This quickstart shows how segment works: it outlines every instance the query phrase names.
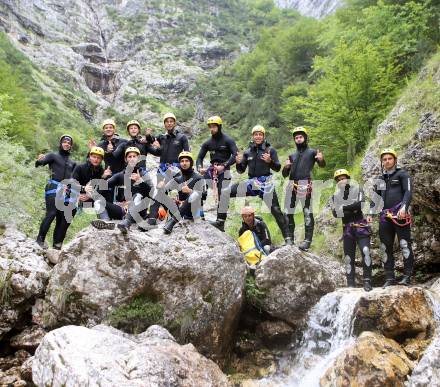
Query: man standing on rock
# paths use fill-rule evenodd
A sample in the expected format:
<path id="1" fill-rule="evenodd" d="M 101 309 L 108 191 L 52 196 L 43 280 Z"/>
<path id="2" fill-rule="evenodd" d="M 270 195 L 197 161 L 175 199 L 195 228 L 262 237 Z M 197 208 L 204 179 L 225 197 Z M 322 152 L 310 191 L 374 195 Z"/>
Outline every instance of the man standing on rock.
<path id="1" fill-rule="evenodd" d="M 123 170 L 125 165 L 123 161 L 119 158 L 116 158 L 113 152 L 118 146 L 126 142 L 126 140 L 119 137 L 116 133 L 116 124 L 113 119 L 108 119 L 103 121 L 102 125 L 103 135 L 100 142 L 96 145 L 105 151 L 104 160 L 105 168 L 109 167 L 114 174 L 119 172 Z"/>
<path id="2" fill-rule="evenodd" d="M 278 172 L 281 168 L 276 151 L 266 140 L 264 127 L 260 125 L 255 125 L 252 130 L 252 141 L 243 155 L 237 153 L 236 160 L 237 173 L 243 174 L 248 168 L 248 180 L 234 184 L 230 187 L 223 190 L 220 206 L 223 210 L 227 210 L 229 205 L 229 198 L 232 197 L 257 196 L 264 201 L 274 217 L 287 245 L 292 244 L 289 236 L 285 219 L 280 207 L 271 170 Z"/>
<path id="3" fill-rule="evenodd" d="M 193 169 L 194 161 L 192 153 L 187 151 L 184 151 L 179 154 L 178 158 L 180 165 L 180 172 L 173 177 L 165 186 L 165 190 L 170 191 L 176 189 L 178 192 L 178 196 L 176 200 L 177 208 L 173 210 L 171 205 L 166 205 L 169 209 L 169 216 L 164 228 L 165 234 L 170 234 L 173 228 L 181 218 L 189 219 L 193 220 L 194 218 L 199 217 L 202 210 L 202 196 L 205 190 L 205 183 L 203 177 Z"/>
<path id="4" fill-rule="evenodd" d="M 372 265 L 372 261 L 370 253 L 370 241 L 371 229 L 363 215 L 362 208 L 365 198 L 363 191 L 360 187 L 349 181 L 350 177 L 349 172 L 345 169 L 337 169 L 334 174 L 334 178 L 337 184 L 337 191 L 330 199 L 333 215 L 335 217 L 342 218 L 343 230 L 343 248 L 346 267 L 347 287 L 355 287 L 355 260 L 356 244 L 358 245 L 361 253 L 363 265 L 363 286 L 365 291 L 372 291 L 371 283 Z"/>
<path id="5" fill-rule="evenodd" d="M 380 195 L 383 201 L 383 208 L 380 214 L 379 235 L 381 242 L 386 280 L 384 286 L 387 287 L 396 284 L 394 269 L 395 263 L 393 252 L 394 241 L 397 234 L 397 236 L 404 260 L 404 276 L 398 284 L 408 286 L 411 282 L 411 278 L 413 271 L 413 263 L 414 259 L 411 242 L 411 217 L 409 213 L 409 207 L 412 197 L 412 186 L 410 177 L 407 171 L 397 167 L 397 153 L 394 149 L 386 148 L 381 152 L 380 157 L 383 170 L 383 174 L 375 188 L 375 192 Z M 367 220 L 372 221 L 371 215 Z"/>
<path id="6" fill-rule="evenodd" d="M 283 178 L 289 176 L 289 183 L 287 187 L 285 203 L 286 213 L 286 221 L 288 224 L 288 234 L 294 242 L 294 229 L 295 231 L 294 212 L 298 201 L 303 209 L 305 229 L 305 239 L 298 247 L 306 252 L 309 249 L 312 241 L 314 229 L 314 220 L 311 201 L 312 193 L 312 172 L 315 162 L 321 167 L 325 167 L 325 161 L 322 152 L 318 149 L 313 149 L 308 147 L 308 133 L 306 128 L 302 127 L 297 127 L 291 131 L 296 145 L 297 151 L 290 155 L 282 171 Z"/>
<path id="7" fill-rule="evenodd" d="M 222 132 L 222 119 L 218 116 L 212 116 L 207 121 L 208 127 L 211 133 L 211 138 L 203 143 L 199 152 L 196 163 L 197 169 L 209 183 L 214 195 L 217 206 L 217 219 L 212 224 L 220 230 L 224 232 L 224 226 L 227 215 L 227 213 L 218 207 L 221 201 L 222 189 L 226 188 L 229 184 L 231 179 L 230 167 L 235 163 L 235 159 L 238 149 L 234 140 L 230 137 Z M 207 168 L 202 167 L 204 158 L 209 151 L 210 155 L 210 161 L 211 165 Z"/>
<path id="8" fill-rule="evenodd" d="M 40 154 L 35 163 L 35 167 L 49 165 L 51 175 L 45 189 L 45 194 L 46 214 L 40 226 L 39 232 L 36 241 L 41 248 L 47 248 L 45 241 L 47 233 L 54 219 L 56 220 L 53 238 L 53 244 L 55 248 L 61 246 L 65 236 L 64 228 L 67 229 L 65 221 L 64 212 L 56 208 L 56 197 L 58 192 L 63 192 L 64 199 L 70 201 L 69 190 L 60 183 L 64 180 L 71 178 L 76 163 L 70 159 L 70 155 L 73 145 L 73 138 L 69 135 L 63 135 L 60 139 L 58 152 L 46 154 Z"/>
<path id="9" fill-rule="evenodd" d="M 160 162 L 157 173 L 157 186 L 160 196 L 167 195 L 163 188 L 170 180 L 180 166 L 178 158 L 182 151 L 189 152 L 190 149 L 187 136 L 176 129 L 176 116 L 172 113 L 166 113 L 163 118 L 166 133 L 158 136 L 151 146 L 154 148 L 153 154 L 160 157 Z M 161 203 L 156 202 L 151 205 L 148 223 L 150 225 L 156 225 L 159 209 Z M 174 174 L 172 170 L 174 166 Z"/>

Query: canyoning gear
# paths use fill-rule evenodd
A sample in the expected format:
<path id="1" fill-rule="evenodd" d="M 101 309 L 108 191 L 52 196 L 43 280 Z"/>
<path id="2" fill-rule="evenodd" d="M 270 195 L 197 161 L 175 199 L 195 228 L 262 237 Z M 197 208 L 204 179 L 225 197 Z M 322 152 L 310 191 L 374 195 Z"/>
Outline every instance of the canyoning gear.
<path id="1" fill-rule="evenodd" d="M 63 138 L 69 138 L 73 146 L 72 136 L 66 135 L 62 135 L 60 139 L 58 152 L 49 153 L 44 156 L 44 158 L 35 162 L 35 167 L 48 165 L 50 172 L 50 178 L 45 188 L 45 199 L 46 213 L 40 225 L 39 232 L 37 238 L 37 244 L 45 246 L 45 238 L 54 219 L 56 221 L 53 238 L 54 243 L 62 244 L 68 228 L 70 224 L 67 222 L 63 211 L 56 209 L 56 193 L 63 189 L 63 193 L 64 203 L 68 202 L 72 199 L 68 190 L 64 191 L 64 187 L 60 182 L 66 179 L 70 179 L 77 163 L 70 159 L 70 151 L 65 151 L 61 145 Z"/>
<path id="2" fill-rule="evenodd" d="M 60 142 L 59 140 L 60 146 L 62 142 L 66 139 L 70 140 L 71 146 L 72 148 L 73 146 L 73 140 L 72 136 L 71 136 L 68 134 L 63 134 L 60 138 Z"/>
<path id="3" fill-rule="evenodd" d="M 159 136 L 157 139 L 161 147 L 157 149 L 153 149 L 153 154 L 156 156 L 160 156 L 160 163 L 157 172 L 157 183 L 163 182 L 168 183 L 178 170 L 180 166 L 179 161 L 179 155 L 183 152 L 189 152 L 190 150 L 188 139 L 186 135 L 177 130 L 173 130 Z M 159 204 L 154 202 L 150 209 L 150 218 L 157 218 L 159 209 Z M 193 156 L 192 158 L 191 168 L 194 162 Z M 172 116 L 167 118 L 173 118 Z"/>
<path id="4" fill-rule="evenodd" d="M 240 229 L 238 233 L 240 237 L 244 232 L 249 230 L 255 234 L 259 241 L 262 246 L 271 246 L 271 239 L 269 231 L 267 226 L 261 217 L 255 215 L 253 225 L 249 226 L 246 222 L 243 221 Z M 246 214 L 254 214 L 255 212 L 252 207 L 245 207 L 241 210 Z"/>
<path id="5" fill-rule="evenodd" d="M 350 276 L 351 277 L 347 276 L 347 287 L 356 287 L 355 278 Z"/>
<path id="6" fill-rule="evenodd" d="M 319 161 L 314 158 L 317 154 L 317 150 L 312 148 L 307 147 L 304 149 L 302 149 L 288 156 L 291 164 L 283 167 L 282 173 L 283 177 L 289 176 L 289 180 L 296 181 L 308 180 L 312 178 L 312 170 L 316 162 L 319 167 L 325 167 L 325 160 Z"/>
<path id="7" fill-rule="evenodd" d="M 263 133 L 264 136 L 265 134 L 265 129 L 264 127 L 260 125 L 257 125 L 252 128 L 252 134 L 256 133 L 254 132 L 259 132 Z"/>
<path id="8" fill-rule="evenodd" d="M 194 158 L 192 153 L 188 151 L 182 151 L 179 155 L 178 157 L 179 163 L 182 158 L 187 158 L 191 161 L 192 165 L 194 162 Z"/>
<path id="9" fill-rule="evenodd" d="M 373 287 L 372 289 L 371 280 L 369 279 L 364 279 L 363 282 L 363 286 L 364 290 L 368 292 L 372 291 Z"/>
<path id="10" fill-rule="evenodd" d="M 214 124 L 220 126 L 224 123 L 223 122 L 221 118 L 222 117 L 216 116 L 211 116 L 213 117 L 209 117 L 207 121 L 207 125 Z"/>
<path id="11" fill-rule="evenodd" d="M 400 285 L 406 286 L 410 286 L 411 284 L 411 276 L 409 275 L 404 275 L 400 281 L 397 283 Z"/>
<path id="12" fill-rule="evenodd" d="M 177 121 L 176 116 L 171 112 L 167 112 L 169 113 L 165 113 L 163 117 L 163 122 L 165 122 L 168 118 L 172 118 L 175 121 Z"/>
<path id="13" fill-rule="evenodd" d="M 101 230 L 104 229 L 109 230 L 113 230 L 115 227 L 115 223 L 99 219 L 97 219 L 92 221 L 91 220 L 91 225 L 96 228 Z"/>
<path id="14" fill-rule="evenodd" d="M 161 221 L 166 219 L 167 218 L 167 214 L 168 214 L 167 210 L 161 206 L 159 209 L 157 219 L 161 220 Z"/>
<path id="15" fill-rule="evenodd" d="M 225 166 L 225 170 L 235 163 L 235 157 L 237 153 L 238 149 L 236 145 L 234 140 L 230 137 L 226 135 L 221 132 L 219 132 L 214 135 L 212 135 L 210 139 L 204 142 L 201 147 L 198 155 L 196 163 L 197 169 L 201 168 L 203 164 L 203 159 L 209 151 L 210 156 L 210 160 L 211 164 L 216 162 Z"/>
<path id="16" fill-rule="evenodd" d="M 104 157 L 104 150 L 101 148 L 96 146 L 91 148 L 89 153 L 90 155 L 94 154 L 102 157 L 103 159 Z"/>
<path id="17" fill-rule="evenodd" d="M 339 169 L 334 172 L 334 179 L 335 181 L 338 177 L 343 176 L 345 175 L 349 180 L 350 176 L 349 172 L 345 169 Z"/>
<path id="18" fill-rule="evenodd" d="M 172 216 L 170 216 L 168 220 L 166 222 L 163 229 L 165 234 L 170 234 L 175 225 L 178 223 L 177 219 L 176 219 Z"/>
<path id="19" fill-rule="evenodd" d="M 307 129 L 303 127 L 297 127 L 292 132 L 293 135 L 301 133 L 306 135 L 304 143 L 300 144 L 296 144 L 297 151 L 288 156 L 290 163 L 282 168 L 282 174 L 283 178 L 289 176 L 290 181 L 286 189 L 285 201 L 284 205 L 289 227 L 289 232 L 295 229 L 295 224 L 293 214 L 298 203 L 300 204 L 303 209 L 305 230 L 305 240 L 298 246 L 306 251 L 310 246 L 312 241 L 314 229 L 314 217 L 311 210 L 312 206 L 311 200 L 312 196 L 312 170 L 316 162 L 321 168 L 326 166 L 325 160 L 317 160 L 316 156 L 319 150 L 310 148 L 307 145 Z M 294 239 L 293 232 L 290 238 Z"/>
<path id="20" fill-rule="evenodd" d="M 276 150 L 265 140 L 263 143 L 258 145 L 253 142 L 250 143 L 248 149 L 247 148 L 243 154 L 242 162 L 236 164 L 237 172 L 241 174 L 245 172 L 248 168 L 248 174 L 250 178 L 264 176 L 268 176 L 272 174 L 271 170 L 277 172 L 281 169 L 281 167 Z M 261 158 L 265 154 L 269 154 L 271 161 L 269 164 Z"/>
<path id="21" fill-rule="evenodd" d="M 103 149 L 105 153 L 104 160 L 105 168 L 110 168 L 113 173 L 117 173 L 124 169 L 125 165 L 125 162 L 123 158 L 116 158 L 112 152 L 120 145 L 126 142 L 126 140 L 121 138 L 116 134 L 109 140 L 106 136 L 103 136 L 97 146 Z M 114 150 L 110 151 L 108 150 L 109 144 L 111 144 Z"/>
<path id="22" fill-rule="evenodd" d="M 383 288 L 387 288 L 387 287 L 396 285 L 397 284 L 395 279 L 393 278 L 389 278 L 391 279 L 386 279 L 385 284 L 384 282 Z"/>
<path id="23" fill-rule="evenodd" d="M 179 154 L 183 151 L 190 151 L 190 149 L 187 136 L 178 130 L 175 130 L 159 135 L 156 140 L 160 143 L 160 148 L 153 148 L 152 154 L 156 156 L 160 156 L 160 163 L 166 164 L 177 163 Z"/>
<path id="24" fill-rule="evenodd" d="M 217 133 L 211 136 L 211 138 L 203 143 L 200 149 L 196 162 L 196 167 L 198 170 L 202 169 L 204 158 L 209 151 L 211 166 L 205 172 L 204 177 L 206 180 L 209 188 L 211 188 L 215 195 L 217 207 L 217 219 L 213 225 L 223 231 L 224 231 L 224 224 L 226 217 L 226 213 L 220 213 L 218 206 L 220 203 L 222 191 L 228 187 L 231 179 L 230 166 L 235 163 L 235 159 L 238 149 L 233 139 L 221 132 L 220 127 Z M 219 173 L 216 169 L 215 166 L 223 166 L 224 170 Z"/>
<path id="25" fill-rule="evenodd" d="M 365 219 L 362 210 L 362 205 L 365 200 L 365 196 L 362 189 L 356 185 L 348 183 L 342 186 L 338 186 L 335 194 L 333 194 L 330 200 L 333 216 L 337 218 L 341 218 L 343 226 L 343 232 L 340 240 L 343 240 L 343 249 L 345 260 L 345 267 L 347 280 L 354 281 L 355 275 L 355 266 L 356 244 L 360 251 L 362 259 L 363 275 L 364 281 L 371 280 L 372 270 L 372 261 L 370 247 L 371 228 Z M 368 288 L 364 282 L 364 289 Z"/>
<path id="26" fill-rule="evenodd" d="M 127 148 L 126 148 L 124 156 L 127 157 L 127 154 L 132 152 L 137 154 L 138 155 L 142 154 L 141 153 L 139 149 L 140 148 L 134 147 L 129 147 Z"/>
<path id="27" fill-rule="evenodd" d="M 257 235 L 253 232 L 249 230 L 246 230 L 239 236 L 238 241 L 240 249 L 246 261 L 250 265 L 258 265 L 267 255 Z"/>
<path id="28" fill-rule="evenodd" d="M 139 129 L 140 130 L 141 130 L 141 126 L 139 122 L 136 120 L 131 120 L 126 124 L 126 128 L 127 132 L 129 128 L 131 125 L 137 125 Z"/>
<path id="29" fill-rule="evenodd" d="M 382 150 L 380 154 L 380 159 L 382 159 L 382 156 L 386 154 L 391 154 L 396 160 L 397 158 L 397 153 L 394 149 L 390 148 L 386 148 Z"/>
<path id="30" fill-rule="evenodd" d="M 102 128 L 103 130 L 106 125 L 112 125 L 116 130 L 116 124 L 114 120 L 112 119 L 105 119 L 102 123 L 101 129 Z"/>
<path id="31" fill-rule="evenodd" d="M 267 142 L 257 145 L 252 142 L 249 147 L 244 153 L 242 161 L 237 166 L 237 171 L 242 174 L 248 168 L 248 175 L 249 179 L 235 184 L 225 190 L 220 199 L 220 207 L 217 219 L 221 211 L 225 220 L 229 204 L 229 198 L 247 196 L 257 196 L 264 201 L 267 207 L 270 208 L 272 214 L 285 239 L 289 236 L 283 213 L 280 208 L 278 198 L 271 175 L 270 168 L 278 172 L 281 167 L 278 158 L 276 150 L 270 146 Z M 272 160 L 270 164 L 260 159 L 263 153 L 269 153 Z"/>
<path id="32" fill-rule="evenodd" d="M 300 126 L 301 127 L 296 127 L 291 130 L 290 131 L 293 137 L 297 135 L 297 134 L 301 134 L 305 136 L 306 137 L 308 137 L 308 129 L 306 127 Z"/>

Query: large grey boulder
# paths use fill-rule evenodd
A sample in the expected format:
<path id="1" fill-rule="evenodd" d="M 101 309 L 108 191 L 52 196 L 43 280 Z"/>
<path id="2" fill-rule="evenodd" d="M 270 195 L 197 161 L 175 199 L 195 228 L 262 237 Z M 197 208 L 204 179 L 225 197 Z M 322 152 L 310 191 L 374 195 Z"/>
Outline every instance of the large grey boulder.
<path id="1" fill-rule="evenodd" d="M 90 329 L 78 326 L 68 326 L 57 329 L 47 334 L 36 351 L 32 365 L 34 383 L 38 386 L 61 386 L 70 387 L 91 386 L 95 385 L 125 387 L 181 386 L 190 387 L 214 386 L 218 387 L 229 386 L 227 378 L 216 364 L 200 355 L 190 343 L 181 347 L 165 329 L 159 326 L 152 326 L 140 335 L 129 335 L 107 326 L 101 325 Z"/>
<path id="2" fill-rule="evenodd" d="M 133 230 L 126 237 L 118 231 L 101 231 L 89 228 L 80 233 L 72 242 L 65 246 L 59 257 L 60 261 L 53 270 L 47 289 L 43 309 L 44 326 L 51 328 L 68 324 L 85 324 L 91 326 L 105 321 L 130 333 L 139 333 L 156 322 L 168 327 L 179 341 L 193 343 L 200 352 L 216 359 L 224 357 L 230 348 L 243 300 L 246 267 L 236 244 L 230 237 L 204 222 L 199 223 L 185 222 L 175 227 L 171 236 L 164 236 L 162 228 L 143 233 Z"/>
<path id="3" fill-rule="evenodd" d="M 48 280 L 50 268 L 44 259 L 42 251 L 36 243 L 28 238 L 22 233 L 12 228 L 1 228 L 0 235 L 0 339 L 13 328 L 19 328 L 28 322 L 23 317 L 31 308 L 36 297 L 43 295 Z"/>
<path id="4" fill-rule="evenodd" d="M 256 283 L 259 289 L 266 294 L 261 301 L 263 310 L 275 317 L 294 325 L 300 325 L 310 309 L 317 303 L 322 296 L 333 291 L 339 286 L 344 285 L 345 281 L 343 266 L 339 263 L 327 257 L 319 257 L 313 254 L 303 252 L 295 246 L 287 246 L 273 252 L 269 257 L 262 262 L 256 272 Z"/>

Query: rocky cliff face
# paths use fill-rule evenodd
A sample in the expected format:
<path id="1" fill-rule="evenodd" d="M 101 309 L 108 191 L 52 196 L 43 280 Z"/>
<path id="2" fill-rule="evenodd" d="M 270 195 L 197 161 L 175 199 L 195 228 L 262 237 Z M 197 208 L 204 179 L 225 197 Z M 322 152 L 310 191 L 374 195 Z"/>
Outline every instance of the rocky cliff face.
<path id="1" fill-rule="evenodd" d="M 280 7 L 285 8 L 292 8 L 298 10 L 302 15 L 309 16 L 316 18 L 322 18 L 334 12 L 338 7 L 342 5 L 342 1 L 338 0 L 276 0 L 276 4 Z"/>
<path id="2" fill-rule="evenodd" d="M 215 67 L 223 60 L 232 57 L 243 49 L 239 42 L 249 41 L 245 35 L 241 16 L 246 20 L 246 8 L 242 2 L 220 2 L 202 0 L 191 2 L 157 0 L 153 1 L 117 0 L 81 0 L 73 2 L 62 0 L 54 2 L 43 0 L 5 0 L 0 2 L 0 27 L 20 50 L 25 53 L 40 71 L 40 81 L 52 94 L 53 98 L 62 103 L 66 89 L 76 95 L 75 105 L 88 121 L 106 115 L 123 114 L 150 122 L 160 123 L 159 116 L 164 110 L 184 107 L 187 102 L 185 95 L 194 85 L 197 78 Z M 203 119 L 203 107 L 196 102 L 196 109 L 186 113 L 180 120 Z"/>

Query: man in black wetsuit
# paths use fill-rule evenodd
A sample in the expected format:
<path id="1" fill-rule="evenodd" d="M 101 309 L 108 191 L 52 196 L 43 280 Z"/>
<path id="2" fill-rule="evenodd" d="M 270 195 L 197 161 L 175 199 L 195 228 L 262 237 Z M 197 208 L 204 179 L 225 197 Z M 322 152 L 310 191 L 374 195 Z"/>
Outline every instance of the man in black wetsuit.
<path id="1" fill-rule="evenodd" d="M 254 233 L 258 239 L 258 241 L 261 246 L 266 254 L 269 254 L 272 250 L 272 246 L 270 234 L 267 226 L 261 217 L 255 216 L 255 212 L 254 208 L 249 206 L 250 207 L 243 207 L 241 213 L 243 222 L 240 229 L 238 233 L 240 237 L 244 232 L 248 230 Z"/>
<path id="2" fill-rule="evenodd" d="M 164 227 L 164 234 L 170 234 L 173 228 L 181 218 L 194 220 L 192 219 L 199 217 L 202 209 L 202 196 L 205 189 L 205 183 L 203 177 L 193 169 L 194 161 L 192 153 L 187 151 L 184 151 L 179 154 L 178 158 L 180 166 L 180 172 L 175 175 L 172 180 L 170 180 L 164 188 L 169 191 L 176 189 L 178 191 L 177 206 L 177 210 L 172 210 L 171 206 L 166 206 L 170 209 L 169 213 L 169 217 Z"/>
<path id="3" fill-rule="evenodd" d="M 184 151 L 189 152 L 190 149 L 186 135 L 176 129 L 176 116 L 172 113 L 166 113 L 163 118 L 164 125 L 166 130 L 166 134 L 161 134 L 152 145 L 154 150 L 153 154 L 160 157 L 160 162 L 157 173 L 157 187 L 161 196 L 167 193 L 162 189 L 170 180 L 178 168 L 180 167 L 178 158 L 180 153 Z M 151 205 L 148 222 L 150 225 L 154 225 L 158 222 L 156 220 L 160 206 L 160 202 L 156 202 Z M 170 167 L 174 167 L 175 171 L 170 171 Z"/>
<path id="4" fill-rule="evenodd" d="M 305 229 L 305 239 L 298 247 L 303 250 L 307 251 L 310 247 L 312 241 L 314 229 L 314 220 L 311 201 L 312 193 L 312 172 L 315 162 L 321 167 L 325 166 L 323 154 L 317 149 L 308 148 L 308 136 L 307 129 L 303 127 L 296 127 L 292 132 L 297 151 L 290 155 L 282 171 L 283 178 L 289 176 L 289 182 L 286 193 L 285 206 L 289 235 L 294 242 L 294 232 L 295 228 L 294 217 L 294 212 L 298 201 L 303 209 Z"/>
<path id="5" fill-rule="evenodd" d="M 56 208 L 56 198 L 57 192 L 64 192 L 65 200 L 69 201 L 70 197 L 69 192 L 66 187 L 61 184 L 63 180 L 71 178 L 76 163 L 70 159 L 70 155 L 73 145 L 73 138 L 69 135 L 63 135 L 60 139 L 58 152 L 46 154 L 40 154 L 37 159 L 35 166 L 37 167 L 45 165 L 49 165 L 50 173 L 50 179 L 46 185 L 45 192 L 46 214 L 40 226 L 39 232 L 36 241 L 40 247 L 47 248 L 45 241 L 46 236 L 52 222 L 56 218 L 56 222 L 53 237 L 53 244 L 54 248 L 58 248 L 62 245 L 68 225 L 64 216 L 64 212 Z"/>
<path id="6" fill-rule="evenodd" d="M 108 119 L 103 121 L 102 126 L 103 135 L 100 142 L 96 145 L 105 151 L 104 160 L 105 168 L 109 167 L 114 174 L 119 172 L 124 169 L 125 166 L 124 161 L 119 158 L 115 158 L 113 151 L 121 144 L 127 141 L 116 134 L 116 124 L 113 119 Z"/>
<path id="7" fill-rule="evenodd" d="M 342 219 L 343 229 L 343 247 L 346 267 L 347 287 L 355 287 L 355 261 L 356 243 L 361 253 L 363 268 L 363 286 L 365 291 L 372 291 L 371 283 L 372 263 L 370 252 L 370 241 L 371 229 L 363 215 L 362 208 L 365 198 L 363 191 L 360 187 L 349 180 L 350 178 L 349 172 L 345 169 L 337 169 L 334 174 L 334 178 L 337 184 L 337 190 L 330 200 L 333 216 Z"/>
<path id="8" fill-rule="evenodd" d="M 218 205 L 221 201 L 222 189 L 226 188 L 229 184 L 231 179 L 230 167 L 235 163 L 235 159 L 238 149 L 233 139 L 222 132 L 222 119 L 218 116 L 213 116 L 208 119 L 207 123 L 211 133 L 211 138 L 203 143 L 199 152 L 196 163 L 196 167 L 200 174 L 209 182 L 208 186 L 212 189 Z M 218 206 L 217 211 L 217 220 L 212 224 L 222 231 L 224 231 L 224 225 L 227 215 L 226 211 L 222 211 Z M 211 165 L 207 168 L 202 167 L 204 158 L 209 151 Z"/>
<path id="9" fill-rule="evenodd" d="M 411 179 L 407 171 L 397 167 L 397 154 L 394 149 L 388 148 L 382 151 L 380 156 L 383 169 L 383 173 L 375 187 L 375 192 L 383 199 L 383 208 L 380 214 L 379 235 L 381 242 L 386 280 L 384 286 L 387 287 L 396 284 L 394 269 L 395 263 L 393 251 L 394 241 L 397 236 L 403 257 L 404 269 L 404 275 L 399 284 L 407 286 L 411 284 L 414 258 L 412 247 L 411 234 L 411 217 L 409 213 L 409 207 L 412 197 L 412 188 Z"/>
<path id="10" fill-rule="evenodd" d="M 287 226 L 285 222 L 285 218 L 280 207 L 278 198 L 272 178 L 271 170 L 278 172 L 281 167 L 276 150 L 266 141 L 265 132 L 265 128 L 260 125 L 255 125 L 252 130 L 252 136 L 253 140 L 243 155 L 237 154 L 236 159 L 236 164 L 237 172 L 241 174 L 248 170 L 248 180 L 233 185 L 223 190 L 220 208 L 225 212 L 229 206 L 229 198 L 233 197 L 252 196 L 257 196 L 264 201 L 274 217 L 286 243 L 290 245 L 291 241 L 290 237 L 287 232 Z"/>
<path id="11" fill-rule="evenodd" d="M 132 224 L 138 221 L 142 231 L 146 231 L 141 226 L 145 216 L 148 204 L 144 199 L 152 195 L 153 185 L 146 169 L 139 162 L 140 150 L 136 147 L 128 147 L 125 154 L 126 165 L 125 169 L 114 175 L 107 181 L 109 190 L 116 186 L 125 186 L 124 193 L 124 200 L 127 204 L 127 212 L 121 207 L 116 204 L 107 202 L 106 206 L 111 219 L 124 219 L 118 226 L 122 233 L 127 233 Z M 92 225 L 96 228 L 101 229 L 114 229 L 115 223 L 102 219 L 92 221 Z M 117 214 L 118 216 L 111 216 L 111 214 Z"/>

